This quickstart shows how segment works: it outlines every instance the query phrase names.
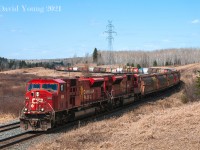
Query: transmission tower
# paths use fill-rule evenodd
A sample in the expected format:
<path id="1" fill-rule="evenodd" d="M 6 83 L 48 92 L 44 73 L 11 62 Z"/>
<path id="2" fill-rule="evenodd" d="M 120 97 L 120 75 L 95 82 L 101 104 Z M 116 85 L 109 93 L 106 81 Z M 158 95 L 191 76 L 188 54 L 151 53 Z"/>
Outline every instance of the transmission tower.
<path id="1" fill-rule="evenodd" d="M 112 25 L 112 21 L 108 20 L 107 31 L 104 32 L 107 33 L 108 37 L 107 35 L 108 45 L 108 47 L 110 51 L 113 50 L 113 44 L 112 43 L 114 39 L 113 36 L 113 34 L 117 34 L 114 30 L 113 32 L 114 26 Z"/>
<path id="2" fill-rule="evenodd" d="M 113 41 L 114 39 L 113 34 L 117 35 L 117 34 L 114 30 L 113 32 L 114 26 L 112 25 L 112 21 L 108 20 L 107 31 L 103 32 L 105 33 L 109 36 L 107 36 L 108 44 L 108 49 L 110 50 L 109 53 L 108 58 L 109 64 L 113 64 L 114 62 L 112 55 L 112 52 L 111 52 L 113 49 Z"/>

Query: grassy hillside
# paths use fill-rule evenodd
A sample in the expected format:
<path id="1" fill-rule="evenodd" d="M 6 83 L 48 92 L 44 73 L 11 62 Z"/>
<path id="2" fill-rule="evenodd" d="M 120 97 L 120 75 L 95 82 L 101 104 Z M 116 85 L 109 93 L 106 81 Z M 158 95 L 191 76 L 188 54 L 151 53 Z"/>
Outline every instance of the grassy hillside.
<path id="1" fill-rule="evenodd" d="M 120 117 L 115 117 L 110 119 L 92 123 L 90 123 L 86 126 L 66 133 L 61 134 L 58 138 L 51 141 L 47 143 L 42 143 L 36 146 L 36 149 L 103 149 L 142 149 L 140 150 L 147 149 L 198 149 L 200 146 L 199 140 L 200 141 L 199 133 L 200 129 L 199 123 L 200 119 L 200 103 L 196 103 L 185 105 L 175 105 L 171 107 L 166 106 L 163 102 L 158 102 L 151 105 L 147 105 L 143 107 L 134 110 Z"/>

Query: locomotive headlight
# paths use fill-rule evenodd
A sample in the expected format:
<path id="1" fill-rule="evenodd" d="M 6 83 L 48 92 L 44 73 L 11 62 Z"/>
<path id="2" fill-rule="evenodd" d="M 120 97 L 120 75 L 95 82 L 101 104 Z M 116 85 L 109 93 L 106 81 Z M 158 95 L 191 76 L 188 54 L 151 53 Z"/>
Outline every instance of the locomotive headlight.
<path id="1" fill-rule="evenodd" d="M 41 108 L 42 113 L 44 110 L 44 108 Z"/>
<path id="2" fill-rule="evenodd" d="M 39 92 L 36 92 L 36 96 L 39 97 Z"/>
<path id="3" fill-rule="evenodd" d="M 28 110 L 29 109 L 25 108 L 24 111 L 27 112 Z"/>

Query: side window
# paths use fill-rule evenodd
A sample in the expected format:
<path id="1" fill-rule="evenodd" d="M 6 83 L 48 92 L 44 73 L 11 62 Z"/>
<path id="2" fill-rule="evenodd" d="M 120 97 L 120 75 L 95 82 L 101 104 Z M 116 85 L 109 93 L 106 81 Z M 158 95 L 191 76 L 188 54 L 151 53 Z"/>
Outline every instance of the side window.
<path id="1" fill-rule="evenodd" d="M 130 81 L 131 80 L 131 76 L 129 74 L 127 77 L 127 81 Z"/>
<path id="2" fill-rule="evenodd" d="M 63 92 L 64 90 L 64 85 L 62 83 L 60 86 L 60 91 Z"/>

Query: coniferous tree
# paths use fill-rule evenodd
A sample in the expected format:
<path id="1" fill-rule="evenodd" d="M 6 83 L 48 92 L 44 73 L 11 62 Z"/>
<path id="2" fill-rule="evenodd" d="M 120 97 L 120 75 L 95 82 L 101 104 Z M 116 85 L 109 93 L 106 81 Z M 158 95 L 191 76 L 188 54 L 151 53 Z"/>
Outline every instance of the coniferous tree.
<path id="1" fill-rule="evenodd" d="M 93 62 L 96 63 L 97 63 L 98 59 L 98 52 L 96 47 L 93 52 Z"/>
<path id="2" fill-rule="evenodd" d="M 10 59 L 9 66 L 8 65 L 9 69 L 13 69 L 14 65 L 15 65 L 15 61 L 11 60 Z"/>
<path id="3" fill-rule="evenodd" d="M 153 66 L 157 66 L 157 61 L 155 60 L 154 59 Z"/>
<path id="4" fill-rule="evenodd" d="M 141 68 L 140 64 L 137 64 L 137 68 L 140 69 Z"/>

